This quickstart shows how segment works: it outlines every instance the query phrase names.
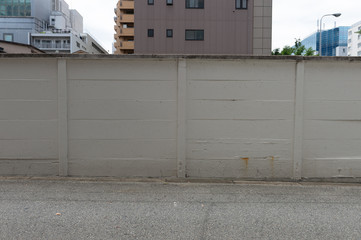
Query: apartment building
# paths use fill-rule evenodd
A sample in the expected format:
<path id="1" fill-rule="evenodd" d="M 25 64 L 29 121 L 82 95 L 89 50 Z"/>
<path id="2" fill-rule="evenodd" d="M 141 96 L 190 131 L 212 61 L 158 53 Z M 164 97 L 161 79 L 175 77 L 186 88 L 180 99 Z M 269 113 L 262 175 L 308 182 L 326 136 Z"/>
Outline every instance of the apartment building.
<path id="1" fill-rule="evenodd" d="M 116 8 L 114 44 L 115 54 L 234 54 L 270 55 L 271 51 L 272 23 L 272 0 L 157 0 L 119 0 Z"/>
<path id="2" fill-rule="evenodd" d="M 113 10 L 115 10 L 116 17 L 114 18 L 115 22 L 114 28 L 116 33 L 114 36 L 115 40 L 114 47 L 115 49 L 114 54 L 134 54 L 134 0 L 118 0 L 117 7 Z"/>

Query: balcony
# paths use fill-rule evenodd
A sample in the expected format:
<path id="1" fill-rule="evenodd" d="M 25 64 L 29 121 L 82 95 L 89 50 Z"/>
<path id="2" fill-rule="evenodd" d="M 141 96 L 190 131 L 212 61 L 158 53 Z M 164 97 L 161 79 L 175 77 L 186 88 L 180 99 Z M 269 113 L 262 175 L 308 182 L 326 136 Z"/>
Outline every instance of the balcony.
<path id="1" fill-rule="evenodd" d="M 70 43 L 52 42 L 47 42 L 37 43 L 37 42 L 32 45 L 36 47 L 36 48 L 43 49 L 47 49 L 64 50 L 70 50 Z"/>
<path id="2" fill-rule="evenodd" d="M 122 14 L 121 17 L 120 22 L 123 23 L 134 23 L 134 14 Z"/>
<path id="3" fill-rule="evenodd" d="M 117 23 L 117 17 L 114 17 L 114 22 Z"/>
<path id="4" fill-rule="evenodd" d="M 120 46 L 120 42 L 118 41 L 117 41 L 115 43 L 114 41 L 114 46 L 117 50 Z"/>
<path id="5" fill-rule="evenodd" d="M 134 1 L 124 1 L 124 0 L 120 2 L 120 9 L 134 9 Z"/>
<path id="6" fill-rule="evenodd" d="M 125 50 L 133 50 L 134 48 L 134 41 L 124 41 L 120 43 L 120 49 Z"/>
<path id="7" fill-rule="evenodd" d="M 120 30 L 120 34 L 118 35 L 123 36 L 134 36 L 134 28 L 121 28 Z"/>

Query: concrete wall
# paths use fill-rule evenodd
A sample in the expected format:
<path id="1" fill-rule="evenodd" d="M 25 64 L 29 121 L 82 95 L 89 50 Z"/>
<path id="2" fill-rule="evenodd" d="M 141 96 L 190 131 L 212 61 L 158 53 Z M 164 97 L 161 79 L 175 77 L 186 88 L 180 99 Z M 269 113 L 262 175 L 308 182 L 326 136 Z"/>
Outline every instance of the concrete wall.
<path id="1" fill-rule="evenodd" d="M 361 61 L 356 58 L 251 57 L 133 56 L 124 57 L 106 56 L 63 56 L 53 57 L 0 55 L 0 175 L 116 176 L 121 177 L 173 177 L 262 179 L 349 178 L 355 181 L 361 177 L 361 80 Z"/>

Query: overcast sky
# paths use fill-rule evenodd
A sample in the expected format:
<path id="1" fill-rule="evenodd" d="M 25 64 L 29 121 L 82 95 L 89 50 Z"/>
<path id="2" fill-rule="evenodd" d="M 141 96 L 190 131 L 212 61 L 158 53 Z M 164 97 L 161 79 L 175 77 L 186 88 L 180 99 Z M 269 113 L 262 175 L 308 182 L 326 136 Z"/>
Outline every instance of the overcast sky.
<path id="1" fill-rule="evenodd" d="M 334 27 L 336 21 L 336 26 L 349 26 L 361 20 L 361 0 L 346 0 L 342 1 L 336 0 L 273 0 L 273 40 L 272 49 L 278 48 L 282 48 L 286 45 L 293 45 L 295 38 L 304 38 L 317 30 L 317 20 L 326 14 L 339 12 L 343 14 L 340 18 L 331 17 L 326 17 L 322 20 L 326 28 L 330 28 Z M 84 23 L 84 29 L 98 40 L 106 50 L 107 49 L 111 54 L 114 35 L 114 9 L 118 0 L 66 0 L 72 9 L 78 10 L 83 17 Z"/>

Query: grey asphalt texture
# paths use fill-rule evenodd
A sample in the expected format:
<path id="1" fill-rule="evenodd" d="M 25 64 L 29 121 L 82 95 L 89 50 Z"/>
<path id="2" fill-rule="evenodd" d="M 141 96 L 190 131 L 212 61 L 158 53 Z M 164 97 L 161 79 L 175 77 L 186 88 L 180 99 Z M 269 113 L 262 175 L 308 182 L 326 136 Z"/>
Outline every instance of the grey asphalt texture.
<path id="1" fill-rule="evenodd" d="M 0 239 L 131 239 L 165 239 L 169 240 L 176 239 L 341 239 L 361 239 L 361 185 L 274 183 L 251 183 L 225 184 L 191 183 L 140 182 L 49 180 L 0 179 Z"/>

